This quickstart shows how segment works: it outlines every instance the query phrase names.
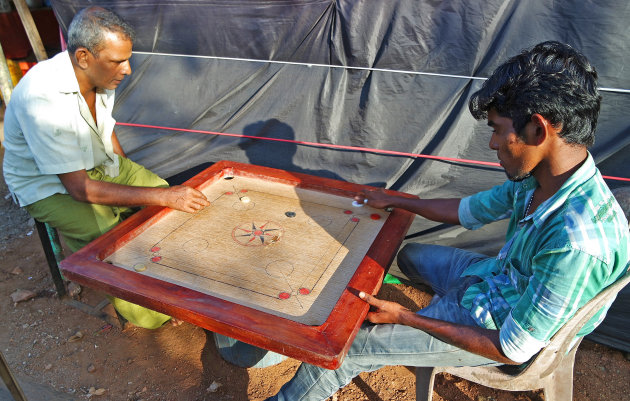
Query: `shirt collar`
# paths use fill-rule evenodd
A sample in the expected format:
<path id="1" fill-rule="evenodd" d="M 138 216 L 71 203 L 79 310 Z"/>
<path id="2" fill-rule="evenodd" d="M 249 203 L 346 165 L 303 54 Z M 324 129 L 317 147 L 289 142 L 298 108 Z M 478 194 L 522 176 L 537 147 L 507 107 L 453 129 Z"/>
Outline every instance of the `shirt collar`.
<path id="1" fill-rule="evenodd" d="M 57 83 L 60 93 L 78 93 L 80 89 L 68 51 L 67 50 L 57 55 L 50 60 L 56 62 L 59 74 Z M 106 108 L 106 98 L 110 98 L 115 92 L 114 90 L 100 89 L 97 92 L 97 101 L 100 101 L 102 106 Z"/>
<path id="2" fill-rule="evenodd" d="M 74 70 L 68 51 L 64 51 L 64 52 L 57 54 L 52 60 L 58 64 L 58 68 L 59 74 L 57 83 L 60 93 L 74 93 L 79 92 L 79 86 Z"/>
<path id="3" fill-rule="evenodd" d="M 547 218 L 565 204 L 566 201 L 573 192 L 577 188 L 593 177 L 598 172 L 591 154 L 587 151 L 587 158 L 580 168 L 572 175 L 567 180 L 555 194 L 544 202 L 531 214 L 522 219 L 522 222 L 532 218 L 534 224 L 538 227 L 542 226 Z M 523 189 L 529 191 L 533 191 L 538 185 L 535 179 L 532 177 L 523 182 Z M 533 194 L 528 194 L 527 201 Z"/>

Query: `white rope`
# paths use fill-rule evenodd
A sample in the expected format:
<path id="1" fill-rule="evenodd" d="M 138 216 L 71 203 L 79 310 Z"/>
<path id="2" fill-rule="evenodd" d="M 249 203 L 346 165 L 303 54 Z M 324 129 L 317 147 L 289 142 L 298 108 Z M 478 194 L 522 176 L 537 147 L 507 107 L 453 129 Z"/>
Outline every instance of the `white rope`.
<path id="1" fill-rule="evenodd" d="M 316 63 L 297 62 L 270 60 L 260 60 L 256 59 L 240 58 L 213 56 L 189 55 L 135 51 L 132 52 L 136 54 L 175 57 L 183 57 L 222 60 L 235 61 L 242 61 L 260 63 L 291 65 L 311 67 L 338 68 L 352 70 L 361 70 L 381 72 L 410 74 L 415 75 L 431 76 L 472 80 L 487 80 L 487 78 L 462 75 L 447 74 L 424 72 L 368 67 L 355 67 L 339 65 L 320 64 Z M 623 93 L 630 93 L 630 89 L 606 88 L 600 86 L 599 91 Z"/>

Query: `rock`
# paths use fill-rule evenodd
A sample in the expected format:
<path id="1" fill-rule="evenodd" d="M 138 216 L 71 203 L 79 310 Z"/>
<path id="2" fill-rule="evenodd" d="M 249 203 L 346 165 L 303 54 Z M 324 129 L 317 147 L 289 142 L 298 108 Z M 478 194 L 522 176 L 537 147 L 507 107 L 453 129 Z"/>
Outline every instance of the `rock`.
<path id="1" fill-rule="evenodd" d="M 68 282 L 67 287 L 67 291 L 69 296 L 73 298 L 78 296 L 81 292 L 81 287 L 77 284 L 73 282 Z"/>
<path id="2" fill-rule="evenodd" d="M 102 395 L 107 391 L 103 388 L 95 389 L 95 387 L 90 387 L 89 392 L 88 390 L 87 398 L 89 398 L 93 396 L 98 396 Z"/>
<path id="3" fill-rule="evenodd" d="M 75 334 L 68 339 L 68 342 L 74 342 L 79 341 L 82 337 L 83 339 L 83 334 L 81 331 L 77 331 Z"/>
<path id="4" fill-rule="evenodd" d="M 221 385 L 221 384 L 215 381 L 214 380 L 208 388 L 207 387 L 207 392 L 211 392 L 212 393 L 216 392 Z"/>
<path id="5" fill-rule="evenodd" d="M 50 364 L 47 364 L 44 368 L 45 370 L 49 370 L 51 369 L 53 365 L 49 363 Z"/>
<path id="6" fill-rule="evenodd" d="M 19 267 L 15 267 L 11 272 L 11 274 L 18 275 L 22 274 L 23 272 L 21 268 Z"/>
<path id="7" fill-rule="evenodd" d="M 88 373 L 92 373 L 96 371 L 96 369 L 94 365 L 93 364 L 89 364 L 91 365 L 88 365 L 87 369 Z"/>
<path id="8" fill-rule="evenodd" d="M 28 290 L 17 289 L 17 290 L 10 295 L 10 296 L 13 301 L 15 305 L 19 302 L 25 301 L 35 297 L 36 293 L 32 291 Z"/>

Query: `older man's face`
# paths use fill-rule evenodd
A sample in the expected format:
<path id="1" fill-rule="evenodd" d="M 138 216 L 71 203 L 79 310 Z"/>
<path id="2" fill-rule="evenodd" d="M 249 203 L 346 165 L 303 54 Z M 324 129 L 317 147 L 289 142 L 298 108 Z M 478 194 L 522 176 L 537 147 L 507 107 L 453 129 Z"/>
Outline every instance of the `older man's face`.
<path id="1" fill-rule="evenodd" d="M 91 82 L 94 86 L 100 89 L 116 89 L 123 79 L 132 72 L 130 67 L 129 60 L 132 54 L 132 44 L 131 40 L 123 35 L 112 32 L 105 33 L 105 39 L 103 44 L 99 51 L 97 56 L 91 53 L 89 55 L 89 66 L 87 72 Z"/>

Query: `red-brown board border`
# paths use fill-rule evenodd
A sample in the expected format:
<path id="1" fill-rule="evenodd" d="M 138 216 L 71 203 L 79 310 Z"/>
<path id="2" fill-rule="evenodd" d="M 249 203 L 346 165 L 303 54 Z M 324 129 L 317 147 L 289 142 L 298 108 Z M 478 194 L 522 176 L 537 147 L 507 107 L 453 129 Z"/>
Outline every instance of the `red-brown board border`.
<path id="1" fill-rule="evenodd" d="M 412 213 L 398 209 L 392 211 L 325 323 L 319 326 L 309 326 L 160 280 L 142 275 L 101 261 L 150 226 L 157 223 L 173 210 L 165 207 L 146 207 L 60 263 L 63 274 L 70 280 L 126 300 L 175 317 L 217 333 L 309 363 L 330 369 L 339 367 L 370 307 L 357 296 L 359 290 L 373 295 L 379 290 L 384 276 L 396 253 L 414 217 Z M 360 191 L 373 188 L 357 184 L 264 167 L 227 161 L 219 161 L 183 184 L 200 190 L 226 175 L 251 177 L 350 198 Z"/>

